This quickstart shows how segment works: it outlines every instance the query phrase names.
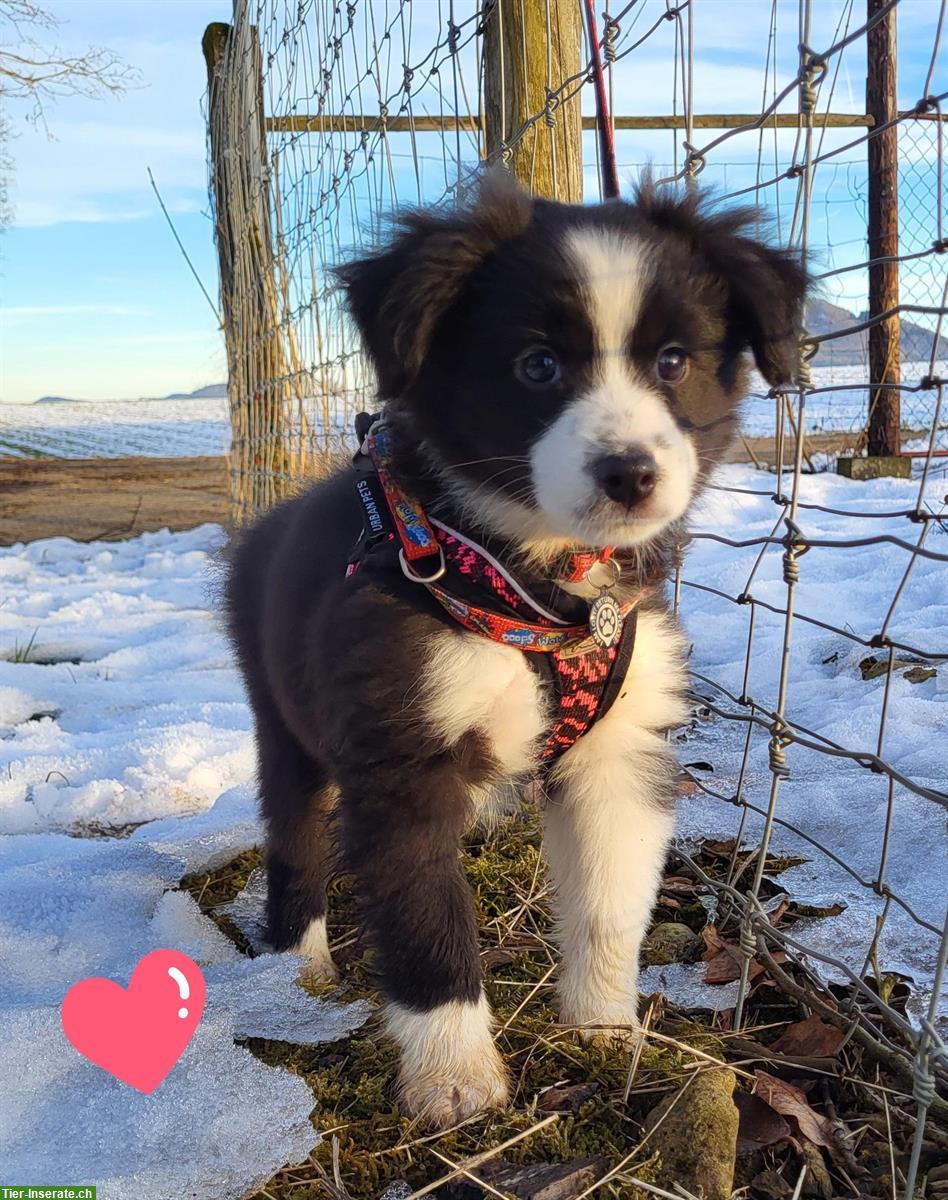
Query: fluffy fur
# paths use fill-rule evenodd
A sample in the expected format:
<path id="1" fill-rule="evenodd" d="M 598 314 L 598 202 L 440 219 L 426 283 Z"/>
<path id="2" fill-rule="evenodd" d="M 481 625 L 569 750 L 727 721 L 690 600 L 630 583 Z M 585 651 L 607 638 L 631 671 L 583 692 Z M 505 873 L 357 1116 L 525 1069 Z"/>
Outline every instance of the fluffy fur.
<path id="1" fill-rule="evenodd" d="M 469 209 L 403 215 L 380 252 L 342 268 L 341 279 L 374 367 L 395 443 L 394 475 L 434 518 L 500 546 L 509 568 L 528 567 L 557 595 L 557 558 L 567 546 L 618 546 L 620 600 L 664 563 L 690 506 L 733 433 L 745 385 L 747 349 L 771 385 L 791 379 L 806 277 L 795 258 L 747 237 L 749 212 L 717 212 L 702 196 L 679 197 L 644 187 L 633 202 L 576 208 L 533 199 L 495 178 Z M 268 920 L 273 946 L 309 953 L 322 977 L 334 971 L 325 938 L 326 880 L 340 867 L 354 874 L 387 1003 L 386 1027 L 400 1046 L 402 1103 L 432 1125 L 444 1125 L 505 1100 L 506 1085 L 483 992 L 472 903 L 459 864 L 460 836 L 493 796 L 529 778 L 551 716 L 543 684 L 524 653 L 461 630 L 424 589 L 396 572 L 344 572 L 362 523 L 351 470 L 343 470 L 265 516 L 235 543 L 228 583 L 230 629 L 255 716 L 263 813 L 267 824 Z M 672 829 L 675 768 L 663 732 L 683 718 L 683 643 L 661 595 L 652 591 L 640 610 L 636 647 L 620 694 L 607 714 L 556 762 L 546 781 L 546 847 L 556 891 L 561 1019 L 590 1033 L 637 1028 L 636 964 Z"/>

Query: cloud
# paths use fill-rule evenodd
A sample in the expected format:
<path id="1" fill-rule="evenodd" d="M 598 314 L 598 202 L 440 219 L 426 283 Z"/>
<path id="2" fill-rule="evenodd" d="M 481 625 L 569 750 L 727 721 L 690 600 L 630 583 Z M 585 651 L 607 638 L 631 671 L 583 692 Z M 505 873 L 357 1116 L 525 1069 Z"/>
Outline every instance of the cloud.
<path id="1" fill-rule="evenodd" d="M 111 316 L 144 317 L 150 315 L 150 310 L 120 305 L 92 304 L 70 305 L 57 305 L 35 305 L 0 307 L 0 321 L 8 319 L 40 319 L 52 316 L 86 316 L 90 315 Z"/>
<path id="2" fill-rule="evenodd" d="M 21 200 L 16 203 L 13 225 L 18 228 L 36 228 L 68 223 L 108 223 L 136 221 L 155 217 L 159 212 L 158 204 L 149 189 L 148 195 L 150 203 L 115 207 L 115 199 L 88 200 L 63 196 L 54 198 Z M 206 200 L 202 194 L 200 198 L 182 197 L 171 200 L 164 195 L 166 206 L 171 214 L 193 213 L 202 211 Z"/>

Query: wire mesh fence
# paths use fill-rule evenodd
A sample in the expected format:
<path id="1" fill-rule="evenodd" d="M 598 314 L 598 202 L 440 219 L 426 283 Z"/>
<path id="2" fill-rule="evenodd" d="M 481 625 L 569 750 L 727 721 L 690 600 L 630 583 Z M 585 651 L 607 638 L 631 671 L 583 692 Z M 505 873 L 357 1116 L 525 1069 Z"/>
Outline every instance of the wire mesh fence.
<path id="1" fill-rule="evenodd" d="M 816 5 L 804 0 L 746 6 L 746 28 L 721 29 L 720 8 L 705 1 L 634 0 L 602 12 L 601 30 L 624 189 L 644 163 L 679 187 L 712 185 L 726 202 L 756 202 L 779 239 L 809 257 L 821 288 L 807 315 L 799 388 L 772 392 L 758 381 L 745 407 L 740 458 L 754 465 L 729 468 L 712 490 L 674 575 L 675 599 L 687 628 L 700 629 L 692 654 L 696 722 L 679 734 L 696 798 L 683 817 L 683 834 L 698 837 L 709 823 L 733 836 L 728 868 L 714 877 L 686 844 L 682 854 L 739 936 L 742 959 L 734 1022 L 740 1027 L 759 962 L 791 991 L 806 977 L 816 991 L 806 994 L 913 1095 L 918 1119 L 902 1192 L 913 1195 L 928 1114 L 948 1073 L 942 993 L 946 955 L 944 811 L 948 804 L 948 772 L 944 766 L 948 610 L 945 469 L 948 436 L 944 187 L 944 71 L 939 59 L 945 5 L 933 2 Z M 571 71 L 556 42 L 567 0 L 543 3 L 539 80 L 520 114 L 485 90 L 486 56 L 506 52 L 497 30 L 516 0 L 470 1 L 236 0 L 234 27 L 209 56 L 212 188 L 222 260 L 233 420 L 232 486 L 239 519 L 291 492 L 347 447 L 354 413 L 373 406 L 373 382 L 333 282 L 332 267 L 379 239 L 387 213 L 401 204 L 450 203 L 463 196 L 484 159 L 500 160 L 529 184 L 546 171 L 559 195 L 582 184 L 586 199 L 597 198 L 599 174 L 586 47 Z M 870 373 L 869 331 L 894 317 L 869 308 L 870 273 L 883 265 L 866 246 L 873 141 L 897 129 L 898 247 L 899 373 Z M 902 450 L 914 454 L 909 478 L 860 485 L 823 473 L 840 452 L 865 450 L 871 405 L 900 396 Z M 864 116 L 867 38 L 894 8 L 904 19 L 895 116 L 874 124 Z M 773 923 L 767 867 L 775 847 L 807 858 L 799 876 L 824 901 L 823 917 L 786 928 Z M 568 122 L 581 123 L 579 177 L 558 140 Z M 909 1006 L 894 1001 L 891 982 L 899 973 L 912 978 Z"/>

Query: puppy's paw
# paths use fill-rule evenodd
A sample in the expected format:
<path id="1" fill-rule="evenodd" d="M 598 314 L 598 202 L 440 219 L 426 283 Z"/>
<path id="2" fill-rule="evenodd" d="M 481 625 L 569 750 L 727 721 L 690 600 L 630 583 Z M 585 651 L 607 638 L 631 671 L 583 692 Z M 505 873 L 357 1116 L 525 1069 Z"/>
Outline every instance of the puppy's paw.
<path id="1" fill-rule="evenodd" d="M 325 956 L 320 958 L 308 958 L 300 967 L 298 977 L 301 982 L 310 985 L 326 985 L 336 983 L 339 978 L 339 972 L 328 951 Z"/>
<path id="2" fill-rule="evenodd" d="M 634 1049 L 642 1037 L 642 1028 L 634 1004 L 624 1005 L 563 1007 L 560 1014 L 560 1024 L 571 1028 L 582 1041 L 607 1047 L 618 1043 L 628 1049 Z"/>
<path id="3" fill-rule="evenodd" d="M 387 1030 L 401 1049 L 399 1090 L 403 1110 L 426 1126 L 436 1129 L 447 1128 L 477 1113 L 505 1106 L 508 1100 L 508 1080 L 503 1061 L 493 1041 L 491 1013 L 485 997 L 481 995 L 477 1001 L 450 1001 L 427 1011 L 417 1012 L 396 1004 L 387 1005 L 384 1017 Z"/>
<path id="4" fill-rule="evenodd" d="M 442 1130 L 453 1126 L 480 1112 L 500 1109 L 507 1105 L 509 1098 L 507 1074 L 499 1054 L 494 1050 L 492 1054 L 485 1054 L 448 1074 L 422 1071 L 410 1074 L 403 1070 L 400 1076 L 400 1102 L 404 1112 L 432 1130 Z"/>
<path id="5" fill-rule="evenodd" d="M 303 935 L 291 949 L 295 953 L 303 957 L 304 961 L 299 972 L 299 979 L 308 984 L 324 984 L 336 982 L 338 978 L 338 971 L 332 959 L 329 947 L 325 917 L 319 917 L 312 920 Z"/>

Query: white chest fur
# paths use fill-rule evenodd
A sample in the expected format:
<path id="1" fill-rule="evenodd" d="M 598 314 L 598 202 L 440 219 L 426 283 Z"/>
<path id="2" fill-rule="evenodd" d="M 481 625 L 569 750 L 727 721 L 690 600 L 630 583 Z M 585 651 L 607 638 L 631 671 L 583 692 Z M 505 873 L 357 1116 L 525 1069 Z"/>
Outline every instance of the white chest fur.
<path id="1" fill-rule="evenodd" d="M 500 775 L 512 780 L 530 771 L 550 719 L 536 674 L 530 669 L 526 653 L 465 631 L 446 630 L 435 635 L 428 644 L 423 676 L 416 695 L 426 723 L 447 748 L 471 730 L 482 734 L 498 764 Z M 609 737 L 594 736 L 598 725 L 569 752 L 553 775 L 573 775 L 587 766 L 590 755 L 622 758 L 635 749 L 638 731 L 657 732 L 682 721 L 686 712 L 681 698 L 684 679 L 683 638 L 672 620 L 663 613 L 645 612 L 639 616 L 635 648 L 623 688 L 601 726 L 608 722 Z"/>

